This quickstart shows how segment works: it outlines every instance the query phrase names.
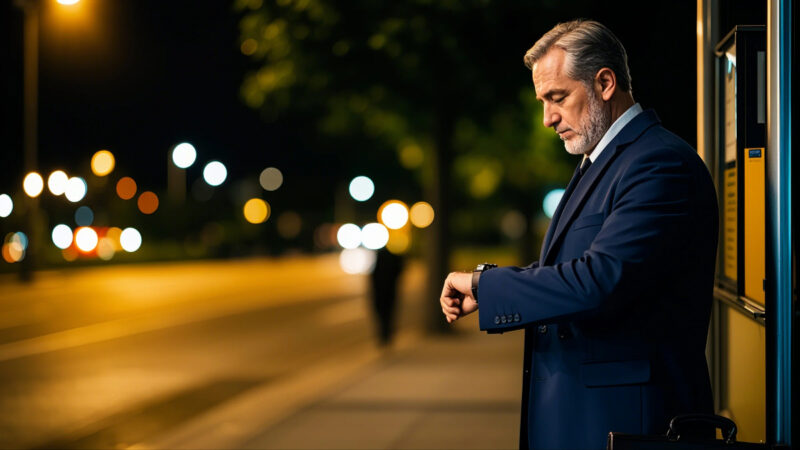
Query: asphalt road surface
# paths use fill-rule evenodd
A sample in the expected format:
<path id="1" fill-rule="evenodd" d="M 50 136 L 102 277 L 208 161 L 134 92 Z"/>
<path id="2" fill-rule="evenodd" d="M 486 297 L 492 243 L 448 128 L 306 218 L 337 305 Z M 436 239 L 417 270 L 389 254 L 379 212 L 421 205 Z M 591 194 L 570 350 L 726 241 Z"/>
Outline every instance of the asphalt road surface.
<path id="1" fill-rule="evenodd" d="M 296 376 L 319 361 L 341 359 L 366 347 L 374 347 L 374 326 L 367 298 L 367 277 L 343 274 L 334 255 L 311 257 L 117 266 L 36 273 L 35 281 L 23 285 L 10 275 L 0 277 L 0 448 L 127 448 L 164 433 L 240 395 Z M 412 264 L 400 280 L 406 293 L 422 289 L 422 270 Z M 406 328 L 416 322 L 401 312 Z M 401 294 L 404 309 L 409 310 L 408 295 Z"/>

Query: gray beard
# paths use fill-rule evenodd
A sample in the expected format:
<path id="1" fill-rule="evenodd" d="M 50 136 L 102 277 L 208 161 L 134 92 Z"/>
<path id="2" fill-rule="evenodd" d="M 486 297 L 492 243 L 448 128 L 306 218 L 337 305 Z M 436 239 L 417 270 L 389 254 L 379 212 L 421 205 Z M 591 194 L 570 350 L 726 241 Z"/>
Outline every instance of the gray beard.
<path id="1" fill-rule="evenodd" d="M 590 86 L 589 91 L 589 107 L 587 116 L 582 120 L 576 136 L 570 141 L 564 141 L 565 147 L 568 153 L 576 155 L 583 154 L 589 154 L 594 148 L 611 126 L 611 117 L 610 110 L 604 107 L 603 103 L 594 93 Z"/>

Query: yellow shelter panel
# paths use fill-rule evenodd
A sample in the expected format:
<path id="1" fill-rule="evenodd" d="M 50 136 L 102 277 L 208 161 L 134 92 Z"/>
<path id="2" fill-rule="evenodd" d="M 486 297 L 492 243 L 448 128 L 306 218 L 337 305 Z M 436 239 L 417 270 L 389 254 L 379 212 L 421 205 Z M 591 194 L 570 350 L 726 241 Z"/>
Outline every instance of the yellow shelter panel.
<path id="1" fill-rule="evenodd" d="M 744 295 L 748 298 L 764 305 L 765 297 L 763 282 L 765 275 L 765 248 L 766 244 L 765 229 L 765 166 L 764 148 L 746 148 L 744 154 L 744 225 L 744 272 L 743 276 L 744 286 Z"/>
<path id="2" fill-rule="evenodd" d="M 725 277 L 734 281 L 738 281 L 737 274 L 737 260 L 738 247 L 737 243 L 738 235 L 738 205 L 737 168 L 734 166 L 724 170 L 724 185 L 723 192 L 724 196 L 723 215 L 723 222 L 724 268 L 723 272 Z"/>
<path id="3" fill-rule="evenodd" d="M 726 386 L 722 406 L 736 423 L 739 430 L 737 439 L 742 441 L 757 442 L 766 440 L 766 390 L 765 327 L 730 307 L 725 308 L 727 319 L 727 347 L 723 359 L 722 384 Z"/>

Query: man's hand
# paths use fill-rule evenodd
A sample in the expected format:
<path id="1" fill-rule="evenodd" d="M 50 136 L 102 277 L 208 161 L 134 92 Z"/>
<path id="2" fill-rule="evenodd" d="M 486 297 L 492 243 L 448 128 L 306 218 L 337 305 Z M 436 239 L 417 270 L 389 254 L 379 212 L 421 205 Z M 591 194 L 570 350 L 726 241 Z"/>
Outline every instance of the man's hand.
<path id="1" fill-rule="evenodd" d="M 478 304 L 473 297 L 471 292 L 472 282 L 472 273 L 454 272 L 449 274 L 445 281 L 440 299 L 441 306 L 448 323 L 452 323 L 460 317 L 467 315 L 478 309 Z"/>

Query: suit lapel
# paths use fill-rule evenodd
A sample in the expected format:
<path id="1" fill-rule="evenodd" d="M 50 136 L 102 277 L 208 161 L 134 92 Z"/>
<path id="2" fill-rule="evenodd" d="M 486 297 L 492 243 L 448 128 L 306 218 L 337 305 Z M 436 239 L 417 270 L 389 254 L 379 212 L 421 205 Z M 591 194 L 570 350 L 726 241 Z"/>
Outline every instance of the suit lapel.
<path id="1" fill-rule="evenodd" d="M 540 261 L 544 262 L 547 249 L 550 247 L 550 243 L 557 223 L 567 202 L 579 181 L 579 175 L 580 163 L 576 168 L 572 177 L 562 196 L 552 217 L 550 225 L 547 230 L 540 253 Z"/>
<path id="2" fill-rule="evenodd" d="M 607 146 L 576 184 L 574 176 L 565 194 L 566 201 L 561 202 L 547 232 L 540 260 L 546 265 L 557 248 L 560 239 L 577 214 L 581 209 L 589 192 L 591 192 L 609 165 L 615 158 L 617 154 L 634 141 L 647 129 L 660 122 L 654 111 L 648 110 L 640 114 L 628 123 Z M 574 188 L 570 195 L 566 197 L 570 187 Z"/>

